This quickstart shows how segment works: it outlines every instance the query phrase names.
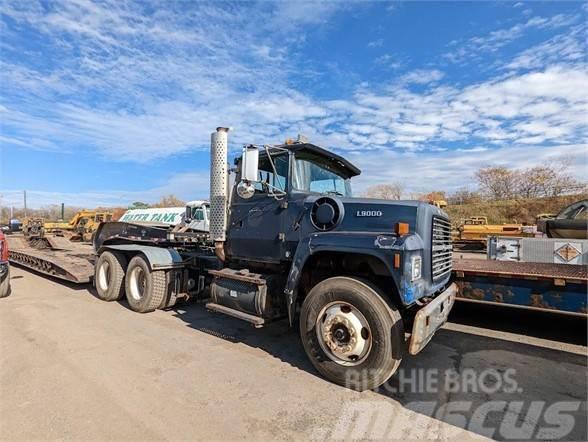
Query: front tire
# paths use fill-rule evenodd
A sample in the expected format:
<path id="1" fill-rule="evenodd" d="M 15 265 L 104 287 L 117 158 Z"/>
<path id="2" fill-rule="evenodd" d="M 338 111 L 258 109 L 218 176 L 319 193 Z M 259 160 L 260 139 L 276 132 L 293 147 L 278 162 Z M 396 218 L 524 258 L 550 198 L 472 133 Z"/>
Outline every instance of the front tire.
<path id="1" fill-rule="evenodd" d="M 394 307 L 387 304 L 377 288 L 366 282 L 351 277 L 334 277 L 325 280 L 313 287 L 303 302 L 300 315 L 300 333 L 304 349 L 314 367 L 327 379 L 337 384 L 359 391 L 376 388 L 388 380 L 394 373 L 400 364 L 404 347 L 404 329 L 402 319 L 399 313 Z"/>
<path id="2" fill-rule="evenodd" d="M 100 255 L 96 263 L 94 279 L 98 297 L 105 301 L 115 301 L 121 299 L 124 294 L 124 289 L 125 269 L 127 262 L 126 258 L 122 253 L 106 251 Z"/>
<path id="3" fill-rule="evenodd" d="M 131 259 L 128 266 L 125 281 L 126 294 L 127 300 L 131 309 L 136 312 L 145 313 L 153 311 L 160 307 L 166 298 L 167 290 L 167 280 L 165 271 L 151 271 L 150 267 L 145 259 L 142 255 L 137 255 Z"/>

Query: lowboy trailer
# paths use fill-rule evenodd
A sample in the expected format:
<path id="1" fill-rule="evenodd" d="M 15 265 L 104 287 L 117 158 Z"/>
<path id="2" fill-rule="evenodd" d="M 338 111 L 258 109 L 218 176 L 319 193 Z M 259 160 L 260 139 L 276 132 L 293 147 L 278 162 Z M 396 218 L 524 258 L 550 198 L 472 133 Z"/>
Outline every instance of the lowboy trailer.
<path id="1" fill-rule="evenodd" d="M 172 305 L 180 298 L 206 299 L 208 309 L 244 320 L 259 328 L 276 319 L 287 318 L 292 326 L 298 320 L 303 346 L 311 362 L 322 375 L 333 382 L 359 390 L 374 388 L 385 382 L 397 369 L 405 353 L 417 354 L 446 320 L 453 305 L 456 289 L 450 282 L 452 262 L 451 226 L 447 216 L 440 208 L 419 201 L 392 201 L 352 198 L 350 180 L 361 171 L 343 158 L 308 142 L 292 142 L 277 146 L 246 146 L 235 162 L 235 184 L 230 188 L 227 155 L 228 128 L 219 128 L 211 136 L 210 232 L 205 234 L 176 226 L 168 229 L 113 222 L 102 224 L 93 241 L 97 254 L 94 280 L 99 298 L 110 302 L 126 295 L 130 308 L 138 312 L 147 312 Z"/>
<path id="2" fill-rule="evenodd" d="M 38 231 L 7 235 L 7 240 L 10 245 L 9 261 L 13 263 L 52 277 L 79 284 L 86 284 L 91 282 L 94 276 L 94 263 L 96 256 L 94 246 L 89 243 L 73 242 L 65 236 L 50 232 L 45 232 L 42 228 L 42 224 L 37 223 Z M 111 235 L 111 226 L 117 226 L 117 233 L 122 230 L 122 234 L 129 240 L 141 240 L 141 236 L 148 232 L 151 241 L 157 241 L 161 236 L 165 237 L 167 231 L 173 227 L 174 231 L 191 232 L 192 239 L 198 239 L 207 238 L 209 209 L 207 201 L 192 201 L 187 203 L 186 207 L 138 210 L 128 210 L 121 219 L 131 219 L 133 223 L 109 223 L 106 229 L 99 228 L 100 235 Z M 76 217 L 81 217 L 94 213 L 96 217 L 105 214 L 87 211 L 77 213 Z M 99 227 L 99 219 L 94 219 L 95 225 Z M 182 221 L 189 218 L 189 224 Z"/>

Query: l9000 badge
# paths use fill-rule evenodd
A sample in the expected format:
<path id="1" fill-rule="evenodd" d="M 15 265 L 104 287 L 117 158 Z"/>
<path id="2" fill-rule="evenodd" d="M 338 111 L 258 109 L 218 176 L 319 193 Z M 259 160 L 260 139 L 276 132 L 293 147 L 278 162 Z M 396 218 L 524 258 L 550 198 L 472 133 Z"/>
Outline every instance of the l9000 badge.
<path id="1" fill-rule="evenodd" d="M 383 215 L 382 211 L 376 210 L 371 211 L 369 210 L 357 210 L 356 212 L 356 216 L 359 217 L 380 217 Z"/>

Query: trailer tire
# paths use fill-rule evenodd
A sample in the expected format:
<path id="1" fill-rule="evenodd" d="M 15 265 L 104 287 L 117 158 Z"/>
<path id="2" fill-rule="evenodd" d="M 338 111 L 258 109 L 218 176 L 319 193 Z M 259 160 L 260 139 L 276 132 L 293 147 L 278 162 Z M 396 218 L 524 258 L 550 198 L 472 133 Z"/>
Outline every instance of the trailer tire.
<path id="1" fill-rule="evenodd" d="M 405 346 L 403 321 L 397 309 L 386 302 L 378 289 L 366 281 L 349 277 L 334 277 L 322 281 L 312 288 L 303 303 L 300 314 L 300 335 L 304 349 L 311 362 L 321 375 L 335 383 L 357 391 L 377 388 L 389 379 L 397 369 L 401 361 Z"/>
<path id="2" fill-rule="evenodd" d="M 159 308 L 166 297 L 168 284 L 168 279 L 165 271 L 161 270 L 156 271 L 152 271 L 143 255 L 137 255 L 130 260 L 127 270 L 127 275 L 125 279 L 126 297 L 130 307 L 134 311 L 141 313 L 145 313 L 153 311 Z"/>
<path id="3" fill-rule="evenodd" d="M 105 251 L 99 257 L 95 266 L 95 273 L 94 278 L 97 294 L 99 298 L 105 301 L 115 301 L 121 299 L 124 294 L 124 288 L 125 270 L 127 263 L 126 257 L 122 253 L 110 251 Z"/>

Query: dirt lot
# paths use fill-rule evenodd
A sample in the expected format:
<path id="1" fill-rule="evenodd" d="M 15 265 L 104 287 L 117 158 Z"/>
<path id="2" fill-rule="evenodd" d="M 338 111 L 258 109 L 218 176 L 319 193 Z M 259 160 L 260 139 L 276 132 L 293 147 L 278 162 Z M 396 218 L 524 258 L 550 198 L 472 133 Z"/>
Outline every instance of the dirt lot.
<path id="1" fill-rule="evenodd" d="M 202 306 L 193 304 L 145 315 L 135 314 L 120 303 L 105 303 L 92 296 L 87 287 L 67 285 L 13 267 L 13 295 L 0 301 L 0 439 L 90 439 L 299 438 L 404 438 L 419 439 L 467 437 L 472 438 L 491 437 L 499 439 L 554 438 L 586 440 L 586 321 L 458 304 L 450 322 L 420 355 L 404 359 L 401 371 L 380 391 L 355 393 L 322 380 L 307 361 L 296 334 L 283 321 L 259 330 L 233 319 L 207 312 Z"/>

